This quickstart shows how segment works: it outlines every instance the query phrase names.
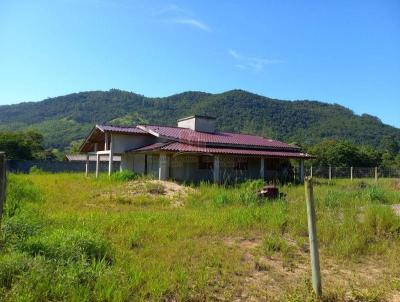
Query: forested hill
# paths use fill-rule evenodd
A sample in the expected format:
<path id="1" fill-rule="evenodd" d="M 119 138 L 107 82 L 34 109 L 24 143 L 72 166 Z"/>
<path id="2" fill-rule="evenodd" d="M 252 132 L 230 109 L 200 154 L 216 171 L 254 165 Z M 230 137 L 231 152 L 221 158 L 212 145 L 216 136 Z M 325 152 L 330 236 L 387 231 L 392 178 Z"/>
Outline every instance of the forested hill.
<path id="1" fill-rule="evenodd" d="M 378 147 L 383 137 L 390 135 L 400 141 L 400 129 L 383 124 L 378 118 L 367 114 L 360 116 L 356 115 L 350 110 L 342 106 L 313 101 L 285 101 L 273 99 L 240 90 L 233 90 L 218 94 L 212 94 L 200 92 L 187 92 L 163 98 L 150 98 L 130 92 L 113 89 L 109 91 L 95 91 L 76 93 L 48 99 L 38 102 L 23 103 L 12 105 L 0 106 L 0 130 L 15 130 L 36 129 L 44 135 L 46 147 L 64 149 L 68 148 L 71 142 L 81 139 L 88 133 L 95 123 L 103 123 L 125 125 L 131 125 L 139 123 L 147 123 L 175 125 L 178 118 L 194 114 L 199 114 L 216 116 L 219 130 L 258 134 L 306 146 L 316 143 L 326 138 L 346 139 L 358 144 L 364 144 Z"/>

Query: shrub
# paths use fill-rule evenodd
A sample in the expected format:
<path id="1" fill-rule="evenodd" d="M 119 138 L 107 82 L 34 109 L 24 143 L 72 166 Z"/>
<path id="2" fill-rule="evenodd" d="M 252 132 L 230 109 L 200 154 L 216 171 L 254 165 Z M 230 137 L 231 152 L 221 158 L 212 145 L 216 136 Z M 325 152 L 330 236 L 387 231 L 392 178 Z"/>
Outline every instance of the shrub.
<path id="1" fill-rule="evenodd" d="M 31 167 L 30 166 L 29 173 L 32 174 L 43 174 L 44 172 L 44 171 L 35 165 Z"/>
<path id="2" fill-rule="evenodd" d="M 106 283 L 102 282 L 103 291 L 99 289 L 97 283 L 104 278 L 108 278 L 111 284 L 121 284 L 120 272 L 114 272 L 107 264 L 102 261 L 90 262 L 82 261 L 66 262 L 64 266 L 53 261 L 49 261 L 42 257 L 36 257 L 31 259 L 29 269 L 18 275 L 18 281 L 12 284 L 12 289 L 6 293 L 7 301 L 106 301 L 123 300 L 121 299 L 99 299 L 97 295 L 106 293 L 112 297 L 118 293 L 118 288 L 108 288 Z"/>
<path id="3" fill-rule="evenodd" d="M 265 199 L 264 198 L 260 198 L 255 191 L 240 191 L 238 196 L 239 202 L 245 205 L 261 203 L 265 201 Z"/>
<path id="4" fill-rule="evenodd" d="M 325 196 L 324 203 L 327 207 L 332 208 L 337 208 L 341 206 L 341 200 L 339 192 L 335 191 L 329 190 Z"/>
<path id="5" fill-rule="evenodd" d="M 37 202 L 42 201 L 42 194 L 39 188 L 30 181 L 20 179 L 14 176 L 10 176 L 9 179 L 7 191 L 7 200 L 5 204 L 5 215 L 9 217 L 14 216 L 24 203 L 29 202 Z"/>
<path id="6" fill-rule="evenodd" d="M 21 250 L 32 255 L 42 255 L 47 258 L 57 260 L 62 262 L 84 260 L 88 261 L 93 260 L 100 260 L 104 259 L 107 263 L 112 263 L 112 254 L 110 246 L 102 237 L 89 231 L 77 230 L 68 231 L 63 229 L 58 229 L 46 236 L 43 235 L 39 236 L 31 237 L 21 245 Z"/>
<path id="7" fill-rule="evenodd" d="M 19 253 L 9 253 L 11 254 L 0 255 L 0 288 L 11 288 L 12 283 L 14 279 L 28 269 L 29 265 L 29 259 L 26 255 Z"/>
<path id="8" fill-rule="evenodd" d="M 364 215 L 364 223 L 368 231 L 373 235 L 380 237 L 385 237 L 398 236 L 400 233 L 400 218 L 394 213 L 392 209 L 386 206 L 375 205 L 367 208 Z"/>
<path id="9" fill-rule="evenodd" d="M 286 253 L 289 251 L 289 246 L 287 242 L 280 236 L 275 234 L 268 234 L 264 239 L 262 244 L 264 251 L 268 254 L 279 252 Z"/>
<path id="10" fill-rule="evenodd" d="M 19 244 L 25 240 L 29 237 L 38 234 L 42 228 L 44 223 L 45 223 L 43 218 L 40 214 L 35 211 L 24 211 L 18 215 L 5 219 L 2 227 L 2 231 L 6 245 L 14 245 Z"/>
<path id="11" fill-rule="evenodd" d="M 113 173 L 111 176 L 111 179 L 115 181 L 120 181 L 124 182 L 125 181 L 129 181 L 134 180 L 138 178 L 138 175 L 135 173 L 131 171 L 127 170 L 124 170 Z"/>
<path id="12" fill-rule="evenodd" d="M 142 233 L 137 230 L 136 230 L 131 234 L 130 239 L 130 248 L 135 249 L 135 248 L 139 248 L 143 246 L 142 237 Z"/>
<path id="13" fill-rule="evenodd" d="M 372 202 L 385 203 L 387 203 L 387 200 L 385 196 L 385 191 L 380 187 L 375 186 L 371 187 L 367 190 L 365 192 L 367 199 Z"/>
<path id="14" fill-rule="evenodd" d="M 224 192 L 219 192 L 218 194 L 214 196 L 213 201 L 214 204 L 218 206 L 222 206 L 226 205 L 231 202 L 230 201 L 227 194 Z"/>

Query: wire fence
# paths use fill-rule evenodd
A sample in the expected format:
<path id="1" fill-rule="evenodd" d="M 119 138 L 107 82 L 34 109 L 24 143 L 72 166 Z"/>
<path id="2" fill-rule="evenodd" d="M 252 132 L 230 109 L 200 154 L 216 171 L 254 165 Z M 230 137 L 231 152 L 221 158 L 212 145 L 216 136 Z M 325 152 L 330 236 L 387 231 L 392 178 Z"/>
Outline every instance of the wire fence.
<path id="1" fill-rule="evenodd" d="M 332 179 L 336 179 L 340 178 L 345 179 L 371 178 L 377 179 L 380 178 L 400 178 L 400 168 L 394 168 L 372 167 L 344 167 L 324 166 L 320 166 L 316 167 L 313 166 L 305 168 L 305 175 L 319 178 Z"/>

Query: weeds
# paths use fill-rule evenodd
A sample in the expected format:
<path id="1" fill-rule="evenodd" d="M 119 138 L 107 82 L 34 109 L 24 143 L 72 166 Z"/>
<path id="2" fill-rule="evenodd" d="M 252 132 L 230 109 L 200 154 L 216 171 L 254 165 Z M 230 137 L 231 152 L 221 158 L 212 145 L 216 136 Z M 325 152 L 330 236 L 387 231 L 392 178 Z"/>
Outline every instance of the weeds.
<path id="1" fill-rule="evenodd" d="M 9 196 L 6 205 L 9 209 L 3 221 L 0 251 L 0 301 L 57 301 L 61 300 L 90 301 L 146 301 L 175 300 L 179 301 L 198 300 L 236 300 L 238 291 L 244 288 L 259 290 L 277 289 L 278 295 L 271 296 L 271 300 L 296 301 L 315 301 L 307 276 L 306 281 L 294 271 L 286 272 L 308 257 L 308 235 L 303 186 L 287 185 L 280 187 L 280 191 L 286 194 L 286 200 L 268 201 L 258 198 L 256 193 L 264 184 L 260 181 L 249 181 L 236 186 L 224 187 L 203 183 L 195 187 L 185 196 L 172 197 L 163 193 L 162 183 L 141 178 L 127 183 L 125 177 L 91 179 L 78 174 L 44 174 L 10 175 Z M 382 295 L 398 288 L 398 284 L 375 277 L 371 286 L 359 286 L 354 290 L 347 285 L 364 281 L 365 277 L 359 275 L 355 280 L 340 274 L 340 269 L 348 269 L 338 261 L 353 264 L 369 257 L 382 258 L 385 274 L 393 279 L 400 271 L 397 256 L 400 251 L 400 221 L 387 204 L 400 203 L 400 191 L 393 189 L 393 182 L 366 182 L 362 185 L 338 180 L 334 182 L 316 184 L 314 188 L 323 274 L 333 274 L 335 278 L 324 284 L 324 301 L 335 301 L 350 297 L 355 301 L 375 301 L 377 294 Z M 234 248 L 226 243 L 226 238 L 252 238 L 250 247 L 238 246 Z M 173 207 L 174 198 L 184 198 L 182 207 Z M 275 260 L 284 265 L 284 272 L 277 272 Z M 268 283 L 256 282 L 264 274 L 268 275 Z M 263 260 L 247 266 L 251 258 Z M 249 268 L 256 271 L 256 276 L 249 274 Z M 339 282 L 346 279 L 346 286 Z"/>
<path id="2" fill-rule="evenodd" d="M 138 178 L 138 174 L 135 173 L 127 170 L 123 170 L 114 173 L 111 175 L 111 179 L 115 181 L 120 181 L 122 182 L 134 180 Z"/>

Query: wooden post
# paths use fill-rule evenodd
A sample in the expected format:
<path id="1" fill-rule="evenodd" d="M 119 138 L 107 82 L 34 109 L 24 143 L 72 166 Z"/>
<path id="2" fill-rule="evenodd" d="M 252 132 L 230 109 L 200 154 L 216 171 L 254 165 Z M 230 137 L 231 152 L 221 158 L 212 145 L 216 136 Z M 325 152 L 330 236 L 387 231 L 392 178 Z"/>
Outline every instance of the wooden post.
<path id="1" fill-rule="evenodd" d="M 310 176 L 312 179 L 313 175 L 313 166 L 311 166 L 310 169 Z"/>
<path id="2" fill-rule="evenodd" d="M 321 297 L 322 293 L 320 267 L 319 257 L 318 242 L 316 226 L 316 217 L 314 203 L 313 189 L 312 178 L 307 177 L 305 181 L 305 188 L 307 208 L 308 228 L 309 232 L 310 252 L 313 289 L 317 297 Z"/>
<path id="3" fill-rule="evenodd" d="M 379 181 L 378 180 L 378 167 L 375 167 L 375 182 Z"/>
<path id="4" fill-rule="evenodd" d="M 350 167 L 350 179 L 353 180 L 353 167 Z"/>
<path id="5" fill-rule="evenodd" d="M 330 164 L 329 166 L 329 181 L 331 181 L 332 177 L 332 168 Z"/>
<path id="6" fill-rule="evenodd" d="M 0 225 L 1 223 L 2 218 L 4 203 L 5 203 L 6 193 L 6 156 L 4 152 L 0 152 Z"/>

